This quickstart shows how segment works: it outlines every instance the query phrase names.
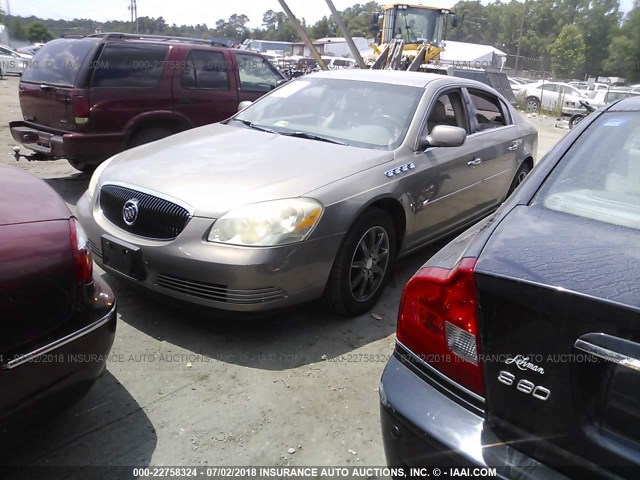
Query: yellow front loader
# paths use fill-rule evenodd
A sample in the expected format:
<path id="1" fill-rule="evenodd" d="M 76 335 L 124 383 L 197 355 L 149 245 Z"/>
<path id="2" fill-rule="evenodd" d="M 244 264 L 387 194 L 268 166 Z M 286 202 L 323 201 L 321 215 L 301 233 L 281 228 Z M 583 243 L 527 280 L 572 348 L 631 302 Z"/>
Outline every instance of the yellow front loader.
<path id="1" fill-rule="evenodd" d="M 372 46 L 375 60 L 371 68 L 376 69 L 387 69 L 417 71 L 426 70 L 438 70 L 438 62 L 440 53 L 444 50 L 444 41 L 447 25 L 454 27 L 458 24 L 457 16 L 450 10 L 417 4 L 391 3 L 382 7 L 382 13 L 375 13 L 372 19 L 371 29 L 376 35 L 376 42 Z"/>

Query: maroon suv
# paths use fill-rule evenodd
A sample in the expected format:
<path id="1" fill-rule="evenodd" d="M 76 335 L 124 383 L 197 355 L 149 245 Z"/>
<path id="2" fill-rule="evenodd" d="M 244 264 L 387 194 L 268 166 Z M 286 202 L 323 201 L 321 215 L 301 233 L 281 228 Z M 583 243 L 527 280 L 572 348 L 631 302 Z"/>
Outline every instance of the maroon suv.
<path id="1" fill-rule="evenodd" d="M 150 142 L 183 130 L 222 120 L 236 112 L 241 101 L 256 99 L 287 79 L 260 54 L 242 50 L 226 48 L 205 40 L 176 37 L 144 36 L 116 33 L 110 33 L 86 37 L 57 39 L 46 44 L 34 57 L 22 76 L 19 87 L 19 94 L 23 120 L 9 123 L 13 138 L 25 147 L 36 152 L 28 158 L 35 160 L 51 160 L 64 157 L 77 169 L 88 172 L 105 159 L 128 148 Z"/>

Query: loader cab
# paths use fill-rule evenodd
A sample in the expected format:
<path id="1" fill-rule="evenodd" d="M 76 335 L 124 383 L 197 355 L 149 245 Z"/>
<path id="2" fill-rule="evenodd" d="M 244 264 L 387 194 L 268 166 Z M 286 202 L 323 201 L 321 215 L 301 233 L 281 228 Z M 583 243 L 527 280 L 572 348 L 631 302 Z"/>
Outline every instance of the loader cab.
<path id="1" fill-rule="evenodd" d="M 416 5 L 402 4 L 390 4 L 382 7 L 382 14 L 378 13 L 373 15 L 371 29 L 376 35 L 378 45 L 386 44 L 396 39 L 401 39 L 407 44 L 419 44 L 426 42 L 437 46 L 443 41 L 445 32 L 445 24 L 447 16 L 452 15 L 450 23 L 453 27 L 457 22 L 457 18 L 450 10 Z M 382 28 L 380 28 L 379 20 L 382 16 Z"/>

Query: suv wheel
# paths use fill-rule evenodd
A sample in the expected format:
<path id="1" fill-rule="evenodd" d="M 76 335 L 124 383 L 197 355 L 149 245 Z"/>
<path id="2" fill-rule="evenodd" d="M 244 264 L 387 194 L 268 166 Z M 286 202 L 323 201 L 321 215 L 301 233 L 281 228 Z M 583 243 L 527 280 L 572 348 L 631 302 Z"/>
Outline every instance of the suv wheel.
<path id="1" fill-rule="evenodd" d="M 100 161 L 93 163 L 81 162 L 74 160 L 68 159 L 68 163 L 74 168 L 82 172 L 87 174 L 91 174 L 97 167 L 99 165 Z"/>
<path id="2" fill-rule="evenodd" d="M 131 148 L 152 142 L 166 137 L 171 135 L 176 132 L 163 128 L 157 127 L 148 127 L 135 132 L 132 136 L 129 142 L 128 148 Z"/>

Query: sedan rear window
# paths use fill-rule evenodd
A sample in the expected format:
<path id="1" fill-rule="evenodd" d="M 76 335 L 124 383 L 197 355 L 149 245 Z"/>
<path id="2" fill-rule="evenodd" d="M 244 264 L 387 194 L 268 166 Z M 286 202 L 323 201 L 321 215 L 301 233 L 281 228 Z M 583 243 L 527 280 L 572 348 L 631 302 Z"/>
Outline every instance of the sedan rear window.
<path id="1" fill-rule="evenodd" d="M 64 86 L 74 86 L 81 66 L 89 53 L 96 45 L 96 41 L 73 39 L 60 39 L 49 42 L 43 46 L 30 61 L 22 76 L 22 81 Z"/>
<path id="2" fill-rule="evenodd" d="M 602 115 L 587 129 L 569 150 L 546 182 L 532 203 L 538 203 L 549 209 L 599 221 L 631 228 L 640 229 L 640 112 L 610 112 Z"/>

